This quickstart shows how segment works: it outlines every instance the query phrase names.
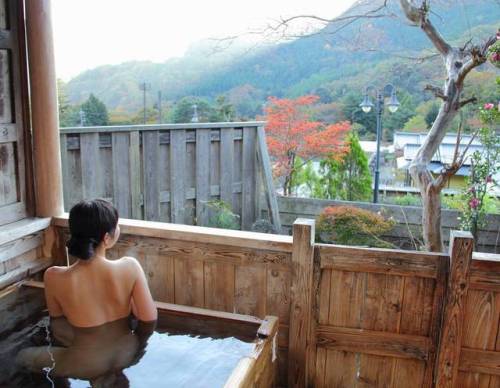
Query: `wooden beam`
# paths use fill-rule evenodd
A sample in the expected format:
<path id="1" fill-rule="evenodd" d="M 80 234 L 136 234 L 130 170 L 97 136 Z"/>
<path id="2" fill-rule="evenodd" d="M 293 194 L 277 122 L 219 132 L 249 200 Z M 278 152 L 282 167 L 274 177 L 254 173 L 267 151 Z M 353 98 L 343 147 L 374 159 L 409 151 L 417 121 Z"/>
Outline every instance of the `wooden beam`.
<path id="1" fill-rule="evenodd" d="M 123 234 L 129 234 L 138 236 L 153 237 L 166 239 L 204 243 L 217 244 L 242 247 L 250 249 L 263 249 L 271 251 L 288 252 L 292 252 L 292 237 L 290 236 L 267 234 L 244 231 L 239 231 L 215 228 L 147 221 L 126 219 L 120 219 L 119 223 Z M 61 216 L 52 218 L 53 225 L 61 227 L 68 227 L 68 214 L 66 213 Z"/>
<path id="2" fill-rule="evenodd" d="M 35 169 L 36 215 L 42 217 L 56 216 L 63 213 L 62 181 L 57 97 L 55 67 L 50 0 L 31 0 L 26 2 L 26 23 L 29 66 L 29 75 L 31 102 L 31 113 L 33 133 L 34 163 Z"/>
<path id="3" fill-rule="evenodd" d="M 415 276 L 429 278 L 436 278 L 438 270 L 439 261 L 447 256 L 439 254 L 426 254 L 419 252 L 413 252 L 398 250 L 348 247 L 333 245 L 321 244 L 317 244 L 321 258 L 321 269 L 328 269 L 345 271 L 378 273 L 391 275 L 404 276 Z"/>
<path id="4" fill-rule="evenodd" d="M 461 348 L 459 370 L 466 372 L 487 374 L 500 376 L 500 352 L 466 348 Z"/>
<path id="5" fill-rule="evenodd" d="M 444 316 L 441 328 L 441 338 L 438 351 L 436 369 L 436 387 L 447 387 L 451 388 L 456 386 L 459 366 L 464 316 L 465 310 L 465 302 L 469 285 L 469 272 L 472 260 L 472 254 L 474 243 L 472 235 L 468 232 L 462 232 L 452 231 L 450 249 L 451 265 L 444 308 Z"/>
<path id="6" fill-rule="evenodd" d="M 288 365 L 288 387 L 304 387 L 308 386 L 308 346 L 310 346 L 315 334 L 311 329 L 313 316 L 313 264 L 315 227 L 315 221 L 308 219 L 297 219 L 293 226 L 292 274 L 290 313 L 289 346 Z"/>
<path id="7" fill-rule="evenodd" d="M 320 325 L 317 329 L 317 347 L 326 347 L 330 349 L 346 351 L 354 353 L 361 353 L 392 357 L 423 360 L 427 360 L 429 352 L 432 344 L 429 338 L 424 336 L 410 335 L 351 328 L 336 327 L 325 325 Z"/>

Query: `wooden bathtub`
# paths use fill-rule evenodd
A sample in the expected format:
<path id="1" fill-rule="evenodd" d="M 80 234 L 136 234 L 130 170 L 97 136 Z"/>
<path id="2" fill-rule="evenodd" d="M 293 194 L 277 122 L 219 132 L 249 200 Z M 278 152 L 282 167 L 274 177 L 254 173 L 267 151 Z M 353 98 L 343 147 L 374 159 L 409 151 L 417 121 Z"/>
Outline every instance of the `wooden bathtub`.
<path id="1" fill-rule="evenodd" d="M 171 333 L 184 333 L 217 338 L 234 337 L 246 342 L 253 342 L 253 349 L 249 355 L 241 359 L 223 387 L 273 387 L 275 383 L 277 367 L 276 355 L 277 351 L 278 318 L 269 315 L 264 320 L 250 316 L 159 302 L 155 302 L 158 309 L 158 326 L 161 331 L 167 331 Z M 0 348 L 5 352 L 0 351 L 0 361 L 7 361 L 0 363 L 0 376 L 9 376 L 2 370 L 8 368 L 8 353 L 12 354 L 27 345 L 23 342 L 29 335 L 29 323 L 33 321 L 32 317 L 39 317 L 45 308 L 43 292 L 43 283 L 34 281 L 25 281 L 0 292 L 0 325 Z M 0 385 L 8 383 L 0 378 Z"/>

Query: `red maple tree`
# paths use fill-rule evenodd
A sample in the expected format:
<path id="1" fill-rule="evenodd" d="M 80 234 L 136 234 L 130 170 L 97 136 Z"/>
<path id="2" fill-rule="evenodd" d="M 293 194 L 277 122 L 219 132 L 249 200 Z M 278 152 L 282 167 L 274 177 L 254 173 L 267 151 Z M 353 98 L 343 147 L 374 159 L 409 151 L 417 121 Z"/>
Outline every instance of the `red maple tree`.
<path id="1" fill-rule="evenodd" d="M 284 177 L 283 189 L 284 195 L 290 195 L 295 174 L 309 161 L 316 158 L 329 157 L 341 157 L 345 151 L 344 136 L 350 129 L 349 123 L 345 122 L 329 125 L 316 121 L 312 121 L 306 109 L 320 99 L 313 94 L 292 99 L 279 99 L 275 97 L 269 97 L 269 103 L 265 108 L 267 124 L 266 133 L 268 149 L 275 162 L 273 168 L 275 177 Z M 297 163 L 297 156 L 302 162 Z"/>

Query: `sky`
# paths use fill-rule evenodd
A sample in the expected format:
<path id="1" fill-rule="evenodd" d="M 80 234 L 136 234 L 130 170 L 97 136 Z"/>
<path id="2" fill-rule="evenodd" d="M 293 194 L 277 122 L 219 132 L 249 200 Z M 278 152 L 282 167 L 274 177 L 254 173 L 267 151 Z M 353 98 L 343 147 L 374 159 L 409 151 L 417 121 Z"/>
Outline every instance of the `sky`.
<path id="1" fill-rule="evenodd" d="M 57 76 L 67 81 L 81 72 L 105 64 L 116 64 L 132 60 L 146 60 L 161 62 L 174 57 L 182 57 L 190 45 L 203 39 L 222 38 L 255 30 L 259 30 L 282 17 L 307 14 L 330 18 L 337 16 L 348 8 L 355 0 L 336 0 L 332 1 L 318 0 L 254 0 L 250 1 L 226 0 L 196 1 L 183 0 L 174 2 L 162 0 L 52 0 L 52 10 Z"/>

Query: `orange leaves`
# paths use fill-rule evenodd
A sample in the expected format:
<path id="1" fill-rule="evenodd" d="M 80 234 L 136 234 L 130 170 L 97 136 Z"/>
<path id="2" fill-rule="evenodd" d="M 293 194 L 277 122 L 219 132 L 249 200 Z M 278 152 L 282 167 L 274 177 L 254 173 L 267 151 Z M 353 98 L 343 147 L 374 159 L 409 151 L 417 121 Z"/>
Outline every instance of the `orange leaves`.
<path id="1" fill-rule="evenodd" d="M 267 121 L 266 132 L 269 151 L 276 161 L 277 175 L 286 175 L 293 170 L 293 161 L 297 156 L 306 161 L 318 157 L 333 156 L 342 156 L 345 151 L 344 136 L 350 129 L 350 125 L 346 122 L 339 123 L 326 126 L 320 122 L 311 120 L 307 109 L 319 100 L 319 96 L 308 95 L 292 99 L 279 99 L 275 97 L 270 97 L 268 106 L 266 107 Z"/>

